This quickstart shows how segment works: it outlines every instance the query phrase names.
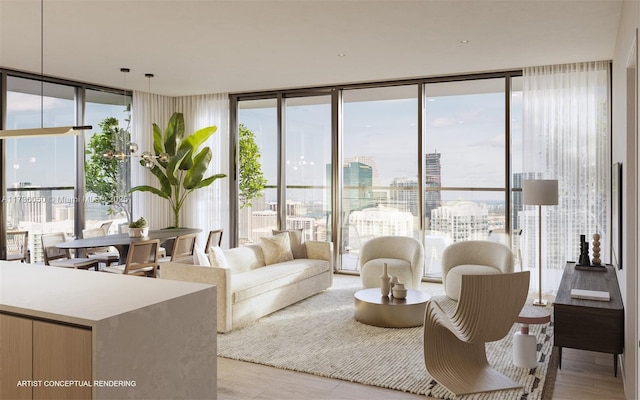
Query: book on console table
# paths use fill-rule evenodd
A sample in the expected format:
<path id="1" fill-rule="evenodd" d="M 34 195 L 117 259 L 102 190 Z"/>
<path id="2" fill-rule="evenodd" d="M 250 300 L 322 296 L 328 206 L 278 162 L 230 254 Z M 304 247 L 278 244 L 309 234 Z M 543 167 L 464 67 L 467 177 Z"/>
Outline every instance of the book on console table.
<path id="1" fill-rule="evenodd" d="M 594 300 L 603 301 L 610 301 L 610 293 L 606 291 L 600 291 L 580 289 L 571 289 L 571 297 L 578 299 Z"/>

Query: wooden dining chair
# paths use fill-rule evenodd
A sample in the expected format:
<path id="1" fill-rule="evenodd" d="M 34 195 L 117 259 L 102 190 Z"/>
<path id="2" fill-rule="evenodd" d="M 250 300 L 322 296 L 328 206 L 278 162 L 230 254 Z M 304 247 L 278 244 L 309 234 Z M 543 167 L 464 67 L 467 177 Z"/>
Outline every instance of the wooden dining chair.
<path id="1" fill-rule="evenodd" d="M 105 272 L 128 275 L 143 276 L 151 277 L 155 278 L 158 262 L 159 239 L 155 239 L 131 242 L 129 249 L 126 264 L 122 265 L 108 266 L 104 269 Z"/>
<path id="2" fill-rule="evenodd" d="M 69 249 L 61 249 L 56 247 L 57 244 L 62 243 L 66 241 L 66 235 L 62 232 L 56 232 L 58 233 L 43 234 L 41 238 L 45 265 L 68 268 L 83 269 L 87 269 L 94 268 L 94 270 L 98 271 L 98 260 L 87 258 L 73 258 L 70 253 Z"/>
<path id="3" fill-rule="evenodd" d="M 209 233 L 207 241 L 205 246 L 204 249 L 205 254 L 208 254 L 209 249 L 213 246 L 217 246 L 219 247 L 221 245 L 223 233 L 223 229 L 218 229 L 216 230 L 211 230 Z"/>
<path id="4" fill-rule="evenodd" d="M 172 250 L 171 255 L 160 258 L 159 262 L 176 262 L 188 264 L 194 264 L 194 258 L 197 235 L 196 233 L 179 236 L 175 239 Z"/>
<path id="5" fill-rule="evenodd" d="M 98 260 L 98 262 L 108 266 L 112 264 L 118 263 L 120 256 L 118 251 L 109 247 L 95 247 L 93 248 L 89 248 L 85 250 L 87 257 L 93 259 Z M 84 229 L 82 232 L 84 238 L 88 238 L 106 236 L 106 231 L 103 226 L 99 227 L 100 228 Z"/>
<path id="6" fill-rule="evenodd" d="M 28 239 L 29 231 L 11 231 L 6 234 L 7 255 L 6 258 L 7 261 L 19 261 L 23 263 L 27 263 L 30 262 L 30 255 L 28 247 Z"/>

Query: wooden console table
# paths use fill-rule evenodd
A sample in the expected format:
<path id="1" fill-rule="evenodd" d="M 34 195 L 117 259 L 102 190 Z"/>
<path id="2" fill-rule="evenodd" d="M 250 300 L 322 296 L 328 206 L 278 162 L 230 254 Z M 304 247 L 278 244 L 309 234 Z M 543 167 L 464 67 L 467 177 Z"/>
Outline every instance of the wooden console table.
<path id="1" fill-rule="evenodd" d="M 559 350 L 559 368 L 561 368 L 563 347 L 609 353 L 613 354 L 614 362 L 614 375 L 617 377 L 618 355 L 623 353 L 624 337 L 624 309 L 615 270 L 612 266 L 606 266 L 606 272 L 575 270 L 576 263 L 568 262 L 565 268 L 554 304 L 554 344 Z M 590 300 L 571 298 L 571 289 L 582 289 L 600 291 L 610 292 L 610 301 Z"/>

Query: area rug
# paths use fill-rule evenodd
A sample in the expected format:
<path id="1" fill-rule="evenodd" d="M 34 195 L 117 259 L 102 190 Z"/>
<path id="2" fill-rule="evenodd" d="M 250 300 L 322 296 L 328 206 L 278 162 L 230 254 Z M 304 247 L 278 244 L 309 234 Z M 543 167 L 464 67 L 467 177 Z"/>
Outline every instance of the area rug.
<path id="1" fill-rule="evenodd" d="M 553 326 L 531 325 L 530 333 L 536 335 L 540 350 L 538 367 L 530 370 L 515 367 L 512 363 L 512 337 L 519 327 L 517 323 L 504 339 L 487 345 L 488 362 L 500 372 L 523 385 L 523 389 L 493 392 L 456 397 L 432 379 L 426 372 L 423 355 L 423 327 L 399 329 L 373 327 L 353 320 L 353 295 L 358 287 L 336 287 L 260 319 L 243 328 L 224 334 L 218 334 L 218 356 L 353 382 L 376 386 L 443 399 L 487 400 L 536 399 L 551 399 L 557 362 L 548 363 L 552 353 Z M 449 300 L 449 308 L 456 304 Z M 553 373 L 547 378 L 548 368 Z"/>

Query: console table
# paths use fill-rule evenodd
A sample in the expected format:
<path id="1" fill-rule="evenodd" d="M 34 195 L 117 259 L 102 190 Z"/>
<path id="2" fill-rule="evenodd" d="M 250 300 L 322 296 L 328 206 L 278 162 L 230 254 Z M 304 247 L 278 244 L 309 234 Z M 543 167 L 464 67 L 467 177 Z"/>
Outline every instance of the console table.
<path id="1" fill-rule="evenodd" d="M 613 354 L 614 368 L 614 375 L 617 377 L 618 355 L 623 353 L 624 337 L 624 309 L 615 270 L 612 266 L 606 266 L 606 272 L 579 270 L 575 269 L 576 263 L 567 262 L 554 303 L 554 344 L 559 350 L 559 368 L 561 368 L 562 354 L 563 347 L 609 353 Z M 610 301 L 591 300 L 571 298 L 571 289 L 581 289 L 610 292 Z"/>

